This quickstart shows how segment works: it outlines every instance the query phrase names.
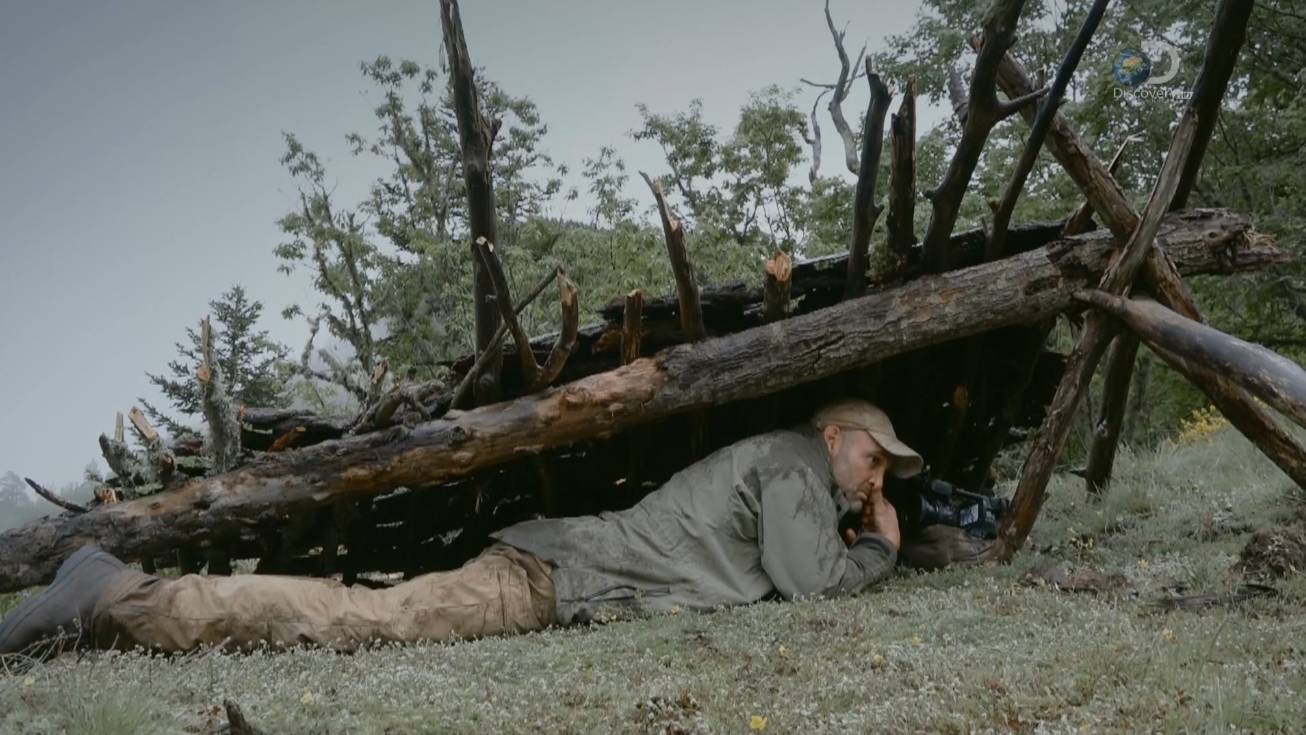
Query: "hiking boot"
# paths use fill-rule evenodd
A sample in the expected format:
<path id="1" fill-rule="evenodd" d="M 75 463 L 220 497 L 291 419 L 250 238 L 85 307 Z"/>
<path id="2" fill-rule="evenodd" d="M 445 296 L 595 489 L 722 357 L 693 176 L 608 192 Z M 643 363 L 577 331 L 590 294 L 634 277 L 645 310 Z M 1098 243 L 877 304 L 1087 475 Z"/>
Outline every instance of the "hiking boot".
<path id="1" fill-rule="evenodd" d="M 112 578 L 126 567 L 121 561 L 92 544 L 84 546 L 72 555 L 60 566 L 52 583 L 46 590 L 20 604 L 0 622 L 0 654 L 21 652 L 39 641 L 59 635 L 74 637 L 81 633 L 88 633 L 95 605 L 108 586 Z"/>
<path id="2" fill-rule="evenodd" d="M 992 544 L 992 540 L 977 537 L 960 528 L 943 525 L 923 526 L 919 531 L 904 539 L 899 552 L 899 563 L 910 568 L 929 570 L 939 569 L 952 564 L 977 564 Z"/>

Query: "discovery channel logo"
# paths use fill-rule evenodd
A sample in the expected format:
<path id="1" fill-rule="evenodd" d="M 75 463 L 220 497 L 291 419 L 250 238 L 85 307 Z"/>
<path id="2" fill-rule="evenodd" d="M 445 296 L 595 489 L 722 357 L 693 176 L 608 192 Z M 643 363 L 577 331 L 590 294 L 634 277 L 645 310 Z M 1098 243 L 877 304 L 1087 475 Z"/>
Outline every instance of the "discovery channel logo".
<path id="1" fill-rule="evenodd" d="M 1120 50 L 1113 65 L 1113 75 L 1118 85 L 1113 91 L 1116 100 L 1126 96 L 1137 98 L 1160 99 L 1176 103 L 1187 101 L 1192 91 L 1165 86 L 1175 78 L 1179 71 L 1180 57 L 1178 50 L 1172 45 L 1163 41 L 1148 40 L 1142 44 L 1142 49 L 1128 48 Z M 1164 72 L 1157 72 L 1164 63 Z"/>

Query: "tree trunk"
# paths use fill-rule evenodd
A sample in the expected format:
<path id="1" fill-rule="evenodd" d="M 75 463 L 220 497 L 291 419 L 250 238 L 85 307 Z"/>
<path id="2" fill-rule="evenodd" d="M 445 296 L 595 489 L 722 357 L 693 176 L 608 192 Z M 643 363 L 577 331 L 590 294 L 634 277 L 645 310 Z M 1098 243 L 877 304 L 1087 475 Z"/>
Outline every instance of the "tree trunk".
<path id="1" fill-rule="evenodd" d="M 449 80 L 458 126 L 465 186 L 468 203 L 469 253 L 474 275 L 472 296 L 474 305 L 476 352 L 500 349 L 493 337 L 500 323 L 500 315 L 492 300 L 494 291 L 491 276 L 476 254 L 476 241 L 481 237 L 490 242 L 499 242 L 496 233 L 497 219 L 489 151 L 499 122 L 488 120 L 482 113 L 473 67 L 465 41 L 457 0 L 440 0 L 441 20 L 450 73 Z M 502 357 L 495 354 L 485 372 L 489 379 L 476 381 L 472 389 L 479 405 L 496 399 Z"/>

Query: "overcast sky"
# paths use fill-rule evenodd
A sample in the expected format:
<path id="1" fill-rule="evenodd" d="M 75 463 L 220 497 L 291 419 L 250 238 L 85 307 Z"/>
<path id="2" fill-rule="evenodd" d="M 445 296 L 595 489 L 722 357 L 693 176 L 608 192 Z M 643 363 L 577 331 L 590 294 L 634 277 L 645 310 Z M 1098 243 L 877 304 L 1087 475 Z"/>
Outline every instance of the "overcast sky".
<path id="1" fill-rule="evenodd" d="M 438 60 L 440 27 L 436 0 L 366 3 L 332 0 L 257 2 L 86 2 L 0 0 L 0 347 L 0 385 L 5 415 L 0 434 L 0 467 L 57 487 L 78 479 L 83 466 L 98 454 L 96 438 L 141 396 L 163 405 L 143 373 L 163 371 L 185 329 L 203 317 L 209 301 L 238 282 L 266 306 L 263 326 L 297 353 L 308 333 L 302 321 L 286 322 L 278 314 L 289 302 L 316 302 L 305 275 L 279 275 L 272 251 L 281 238 L 274 222 L 294 205 L 294 190 L 279 164 L 283 131 L 292 131 L 323 157 L 341 200 L 355 202 L 378 171 L 372 162 L 349 155 L 344 133 L 374 130 L 371 109 L 377 100 L 358 72 L 359 63 L 381 54 L 433 64 Z M 798 87 L 798 77 L 831 79 L 838 68 L 818 1 L 763 0 L 630 2 L 625 0 L 465 1 L 462 19 L 473 60 L 510 93 L 534 98 L 550 128 L 544 149 L 575 171 L 604 144 L 614 145 L 633 170 L 664 171 L 655 145 L 630 141 L 639 101 L 660 112 L 678 111 L 700 96 L 707 120 L 728 129 L 749 92 L 773 83 Z M 849 22 L 849 51 L 907 29 L 916 11 L 912 3 L 833 0 L 833 14 Z M 841 154 L 826 117 L 824 172 L 837 171 Z M 864 83 L 845 108 L 854 120 L 865 105 Z M 921 109 L 919 131 L 939 121 L 942 110 Z M 556 213 L 580 218 L 586 207 L 581 200 Z M 809 106 L 815 90 L 803 89 L 798 100 Z"/>

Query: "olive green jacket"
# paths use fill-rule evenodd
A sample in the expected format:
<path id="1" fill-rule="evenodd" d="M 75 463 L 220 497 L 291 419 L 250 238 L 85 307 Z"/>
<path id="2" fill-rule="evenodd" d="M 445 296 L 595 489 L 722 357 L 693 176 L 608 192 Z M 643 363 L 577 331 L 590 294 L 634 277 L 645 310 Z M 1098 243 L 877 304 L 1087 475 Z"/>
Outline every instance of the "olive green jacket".
<path id="1" fill-rule="evenodd" d="M 754 602 L 777 593 L 780 597 L 854 595 L 888 574 L 896 562 L 896 551 L 883 536 L 864 532 L 851 548 L 839 537 L 837 523 L 844 510 L 822 435 L 808 425 L 753 436 L 719 450 L 673 475 L 664 485 L 627 510 L 580 517 L 530 520 L 500 530 L 490 536 L 552 562 L 559 621 L 568 623 L 604 617 L 606 609 L 627 607 L 643 611 L 710 608 Z"/>

